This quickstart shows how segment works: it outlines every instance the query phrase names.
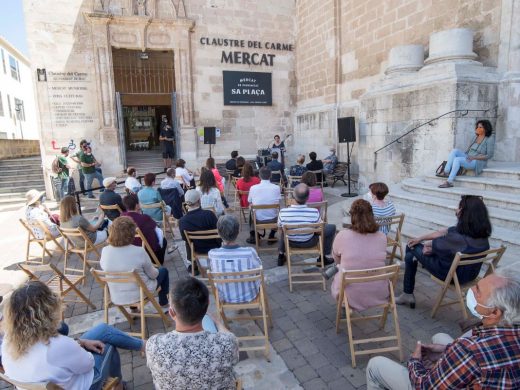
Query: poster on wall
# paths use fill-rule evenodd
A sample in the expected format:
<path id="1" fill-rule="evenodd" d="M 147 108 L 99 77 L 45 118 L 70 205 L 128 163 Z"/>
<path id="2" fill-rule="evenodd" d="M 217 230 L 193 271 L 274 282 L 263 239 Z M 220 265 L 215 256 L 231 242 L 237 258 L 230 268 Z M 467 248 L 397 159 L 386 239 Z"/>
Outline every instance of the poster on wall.
<path id="1" fill-rule="evenodd" d="M 224 105 L 259 105 L 272 106 L 272 74 L 267 72 L 252 72 L 230 71 L 223 71 Z"/>

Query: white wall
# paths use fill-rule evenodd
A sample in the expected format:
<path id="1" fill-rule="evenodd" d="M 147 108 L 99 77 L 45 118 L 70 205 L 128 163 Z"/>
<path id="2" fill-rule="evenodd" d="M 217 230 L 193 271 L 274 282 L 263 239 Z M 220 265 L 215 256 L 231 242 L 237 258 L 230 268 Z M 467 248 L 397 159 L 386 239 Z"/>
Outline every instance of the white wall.
<path id="1" fill-rule="evenodd" d="M 0 137 L 11 139 L 39 139 L 36 116 L 35 97 L 33 86 L 32 76 L 29 60 L 8 43 L 4 38 L 0 37 L 0 92 L 2 101 L 3 115 L 0 115 Z M 10 56 L 16 59 L 18 63 L 19 75 L 20 81 L 12 78 L 9 60 Z M 19 121 L 16 110 L 15 98 L 23 101 L 23 107 L 26 119 Z M 9 98 L 11 109 L 10 113 L 8 100 Z M 1 55 L 3 51 L 3 64 Z"/>

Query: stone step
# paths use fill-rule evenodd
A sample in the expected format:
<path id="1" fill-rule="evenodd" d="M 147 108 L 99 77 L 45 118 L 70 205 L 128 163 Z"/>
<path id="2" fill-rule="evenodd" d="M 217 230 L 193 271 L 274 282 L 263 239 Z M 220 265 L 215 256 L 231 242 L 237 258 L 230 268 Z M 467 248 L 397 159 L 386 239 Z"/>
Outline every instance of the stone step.
<path id="1" fill-rule="evenodd" d="M 38 164 L 34 164 L 36 165 L 5 166 L 1 166 L 0 168 L 0 172 L 12 174 L 19 173 L 24 174 L 27 172 L 42 172 L 42 166 Z"/>
<path id="2" fill-rule="evenodd" d="M 39 181 L 43 183 L 44 182 L 43 175 L 41 174 L 32 174 L 8 175 L 4 175 L 0 173 L 0 185 L 4 183 L 20 183 L 22 179 L 24 183 L 27 181 Z"/>
<path id="3" fill-rule="evenodd" d="M 454 188 L 462 188 L 476 190 L 484 190 L 495 191 L 513 194 L 518 194 L 520 197 L 520 181 L 503 179 L 499 179 L 488 177 L 484 177 L 458 176 L 454 183 Z M 434 176 L 427 176 L 428 181 L 431 181 L 433 185 L 437 186 L 445 181 L 447 179 Z"/>
<path id="4" fill-rule="evenodd" d="M 0 168 L 9 167 L 31 167 L 38 166 L 38 167 L 42 165 L 42 163 L 40 159 L 35 159 L 33 160 L 24 160 L 18 161 L 4 160 L 0 161 Z"/>
<path id="5" fill-rule="evenodd" d="M 489 165 L 482 171 L 481 177 L 488 177 L 500 179 L 520 180 L 520 163 L 500 162 L 493 162 L 493 161 L 487 164 Z"/>
<path id="6" fill-rule="evenodd" d="M 458 207 L 460 197 L 457 199 L 444 199 L 429 195 L 423 194 L 419 196 L 415 193 L 404 190 L 397 187 L 393 187 L 391 195 L 397 208 L 401 205 L 410 206 L 417 210 L 427 210 L 436 213 L 454 215 Z M 493 226 L 499 226 L 510 229 L 520 230 L 520 211 L 512 210 L 508 210 L 501 208 L 487 205 L 490 218 Z"/>
<path id="7" fill-rule="evenodd" d="M 0 187 L 0 194 L 11 194 L 24 193 L 30 190 L 31 189 L 36 189 L 40 191 L 44 191 L 46 189 L 41 181 L 38 185 L 32 186 L 18 186 L 4 187 Z"/>
<path id="8" fill-rule="evenodd" d="M 18 187 L 23 186 L 24 188 L 28 188 L 30 189 L 36 187 L 43 187 L 44 183 L 43 178 L 35 179 L 26 179 L 25 177 L 21 177 L 17 180 L 12 180 L 4 181 L 0 180 L 0 189 L 3 188 Z"/>
<path id="9" fill-rule="evenodd" d="M 41 156 L 37 156 L 21 158 L 7 159 L 0 160 L 0 166 L 6 164 L 22 162 L 40 162 L 41 164 Z"/>
<path id="10" fill-rule="evenodd" d="M 445 199 L 455 202 L 459 201 L 461 195 L 469 194 L 482 196 L 487 206 L 500 208 L 510 210 L 520 211 L 520 196 L 516 194 L 512 194 L 493 190 L 485 190 L 471 189 L 457 186 L 450 188 L 442 189 L 437 187 L 438 183 L 425 178 L 410 178 L 404 180 L 399 184 L 392 187 L 390 195 L 395 188 L 399 188 L 418 195 L 430 195 L 438 198 Z"/>

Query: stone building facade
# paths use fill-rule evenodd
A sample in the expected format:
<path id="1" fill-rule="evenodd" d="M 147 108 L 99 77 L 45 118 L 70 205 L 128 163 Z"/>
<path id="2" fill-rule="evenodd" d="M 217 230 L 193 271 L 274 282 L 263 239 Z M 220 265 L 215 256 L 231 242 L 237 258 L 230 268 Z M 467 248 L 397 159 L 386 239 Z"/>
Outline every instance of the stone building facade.
<path id="1" fill-rule="evenodd" d="M 26 22 L 38 100 L 43 156 L 55 154 L 52 145 L 73 144 L 83 137 L 92 141 L 108 173 L 119 173 L 124 166 L 129 137 L 121 128 L 126 106 L 173 106 L 172 114 L 178 133 L 178 145 L 181 156 L 192 164 L 200 164 L 208 155 L 208 147 L 201 141 L 201 127 L 214 126 L 221 130 L 212 155 L 223 161 L 233 149 L 250 158 L 268 145 L 274 135 L 293 136 L 288 142 L 288 159 L 292 161 L 297 153 L 314 151 L 324 157 L 329 146 L 337 144 L 337 117 L 355 117 L 357 141 L 353 146 L 353 169 L 359 173 L 361 184 L 377 178 L 393 182 L 432 170 L 454 146 L 464 148 L 470 140 L 476 118 L 489 118 L 496 129 L 496 160 L 520 161 L 519 99 L 520 33 L 517 21 L 520 16 L 520 0 L 366 0 L 269 0 L 261 2 L 249 0 L 46 0 L 37 2 L 24 0 Z M 224 71 L 264 72 L 272 76 L 272 105 L 224 105 Z M 165 64 L 173 77 L 165 82 L 152 65 Z M 409 130 L 438 117 L 401 140 L 376 152 Z M 346 144 L 339 144 L 340 159 L 346 159 Z M 157 78 L 161 87 L 153 87 Z"/>

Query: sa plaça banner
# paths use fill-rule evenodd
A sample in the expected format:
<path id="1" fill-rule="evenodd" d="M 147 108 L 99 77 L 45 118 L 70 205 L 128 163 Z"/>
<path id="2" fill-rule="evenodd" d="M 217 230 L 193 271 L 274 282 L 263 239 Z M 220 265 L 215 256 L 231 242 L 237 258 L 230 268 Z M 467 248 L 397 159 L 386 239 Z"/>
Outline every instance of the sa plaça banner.
<path id="1" fill-rule="evenodd" d="M 224 105 L 261 105 L 272 106 L 272 74 L 267 72 L 253 72 L 231 71 L 223 71 L 223 79 Z"/>

